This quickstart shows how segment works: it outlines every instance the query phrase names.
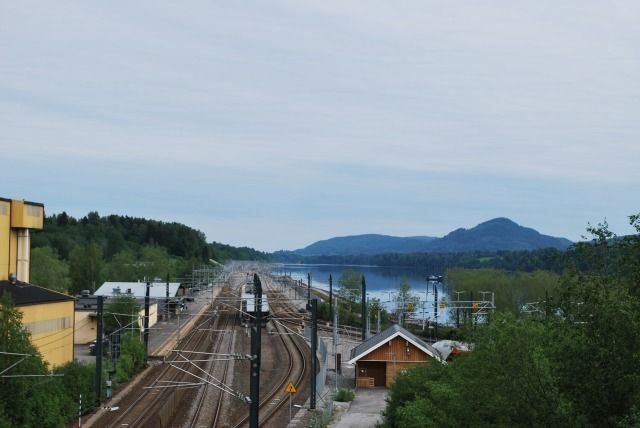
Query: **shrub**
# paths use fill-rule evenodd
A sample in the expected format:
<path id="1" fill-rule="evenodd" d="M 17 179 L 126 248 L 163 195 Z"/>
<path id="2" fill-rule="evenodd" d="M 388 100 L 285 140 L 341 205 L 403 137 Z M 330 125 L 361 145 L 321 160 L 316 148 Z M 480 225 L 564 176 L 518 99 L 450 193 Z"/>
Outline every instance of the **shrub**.
<path id="1" fill-rule="evenodd" d="M 334 400 L 340 402 L 348 402 L 353 400 L 355 396 L 355 392 L 351 389 L 347 388 L 341 388 L 336 392 Z"/>

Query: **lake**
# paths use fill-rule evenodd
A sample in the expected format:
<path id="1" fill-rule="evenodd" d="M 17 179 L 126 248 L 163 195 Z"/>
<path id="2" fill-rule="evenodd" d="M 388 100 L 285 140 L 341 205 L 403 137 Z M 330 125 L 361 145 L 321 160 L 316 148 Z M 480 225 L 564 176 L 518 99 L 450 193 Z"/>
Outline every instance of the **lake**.
<path id="1" fill-rule="evenodd" d="M 388 310 L 393 310 L 392 301 L 395 293 L 399 292 L 399 286 L 403 277 L 407 278 L 411 288 L 411 293 L 419 297 L 420 301 L 419 308 L 416 312 L 416 317 L 420 319 L 432 319 L 434 314 L 434 300 L 433 283 L 427 284 L 427 277 L 434 273 L 418 269 L 352 265 L 285 264 L 278 266 L 274 272 L 275 275 L 290 274 L 293 279 L 302 280 L 306 285 L 308 272 L 311 274 L 312 286 L 329 291 L 329 275 L 332 275 L 334 292 L 340 288 L 339 281 L 342 272 L 346 270 L 353 270 L 365 276 L 368 297 L 373 298 L 378 298 L 384 303 Z M 448 286 L 444 283 L 437 284 L 439 301 L 448 297 Z M 439 322 L 443 322 L 448 319 L 448 312 L 439 309 Z"/>

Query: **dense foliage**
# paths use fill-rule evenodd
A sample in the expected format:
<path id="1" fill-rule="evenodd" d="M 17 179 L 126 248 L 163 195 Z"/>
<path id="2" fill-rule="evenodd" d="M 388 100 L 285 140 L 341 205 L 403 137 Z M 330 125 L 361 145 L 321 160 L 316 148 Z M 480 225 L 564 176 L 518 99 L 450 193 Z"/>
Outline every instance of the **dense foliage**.
<path id="1" fill-rule="evenodd" d="M 466 269 L 456 268 L 448 270 L 445 276 L 445 281 L 449 288 L 449 295 L 451 299 L 470 300 L 478 300 L 484 298 L 489 298 L 488 292 L 494 293 L 496 307 L 498 311 L 507 311 L 518 315 L 527 304 L 535 304 L 545 301 L 548 295 L 557 291 L 560 279 L 560 275 L 547 271 L 521 272 L 508 272 L 497 269 Z"/>
<path id="2" fill-rule="evenodd" d="M 78 415 L 78 405 L 79 393 L 83 394 L 85 401 L 91 405 L 96 401 L 92 392 L 95 366 L 82 366 L 77 363 L 70 363 L 55 370 L 55 374 L 63 374 L 63 377 L 46 377 L 49 373 L 47 366 L 30 340 L 30 336 L 21 323 L 22 315 L 14 306 L 9 294 L 5 294 L 0 301 L 0 365 L 0 371 L 6 371 L 0 381 L 0 427 L 59 427 Z M 16 354 L 28 354 L 28 356 Z"/>
<path id="3" fill-rule="evenodd" d="M 490 252 L 480 251 L 449 253 L 414 253 L 404 254 L 394 253 L 374 255 L 345 256 L 337 255 L 315 256 L 304 256 L 289 252 L 280 251 L 273 254 L 274 259 L 283 263 L 323 264 L 391 266 L 396 267 L 421 268 L 436 274 L 444 274 L 448 269 L 457 267 L 474 269 L 485 268 L 492 268 L 513 271 L 529 272 L 537 270 L 546 270 L 556 272 L 562 271 L 569 253 L 559 250 L 550 248 L 530 251 L 504 251 Z"/>
<path id="4" fill-rule="evenodd" d="M 32 427 L 55 428 L 63 426 L 78 417 L 80 396 L 82 396 L 82 412 L 86 413 L 94 408 L 96 402 L 95 387 L 95 365 L 81 363 L 74 361 L 50 370 L 30 340 L 30 334 L 22 327 L 22 314 L 14 305 L 9 295 L 5 293 L 0 300 L 0 372 L 4 372 L 0 380 L 0 428 L 17 427 Z M 116 373 L 115 386 L 126 381 L 143 368 L 145 363 L 145 354 L 144 347 L 137 335 L 124 334 L 122 339 L 120 357 L 115 367 Z M 103 387 L 104 392 L 107 372 L 111 364 L 108 360 L 104 360 Z M 53 372 L 55 377 L 47 376 Z"/>
<path id="5" fill-rule="evenodd" d="M 139 330 L 140 326 L 138 321 L 140 310 L 140 305 L 134 296 L 121 295 L 116 297 L 109 298 L 105 309 L 103 319 L 105 331 L 107 335 L 117 330 L 131 331 L 135 330 Z"/>
<path id="6" fill-rule="evenodd" d="M 627 427 L 640 425 L 640 287 L 640 237 L 636 235 L 615 239 L 604 224 L 590 230 L 594 235 L 594 241 L 574 246 L 572 261 L 554 289 L 545 290 L 548 297 L 540 313 L 515 315 L 509 312 L 496 315 L 490 323 L 474 328 L 470 338 L 475 345 L 473 351 L 445 365 L 434 363 L 425 364 L 399 375 L 392 387 L 385 412 L 384 425 L 388 427 L 457 427 L 580 426 Z M 631 216 L 632 225 L 640 232 L 640 216 Z"/>
<path id="7" fill-rule="evenodd" d="M 203 233 L 181 224 L 114 215 L 102 217 L 95 211 L 78 220 L 64 213 L 45 217 L 44 229 L 32 234 L 32 260 L 31 283 L 64 292 L 78 293 L 82 290 L 95 290 L 105 281 L 134 281 L 146 278 L 164 278 L 168 275 L 176 279 L 188 277 L 193 266 L 208 263 L 210 259 L 222 262 L 229 260 L 267 260 L 268 255 L 248 248 L 238 248 L 214 242 L 208 244 Z"/>

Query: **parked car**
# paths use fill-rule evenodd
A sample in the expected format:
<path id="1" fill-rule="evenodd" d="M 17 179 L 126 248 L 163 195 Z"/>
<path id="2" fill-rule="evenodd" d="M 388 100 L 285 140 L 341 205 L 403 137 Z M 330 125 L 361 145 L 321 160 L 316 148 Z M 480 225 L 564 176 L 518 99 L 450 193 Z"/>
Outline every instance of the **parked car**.
<path id="1" fill-rule="evenodd" d="M 95 356 L 96 354 L 96 348 L 97 342 L 98 341 L 94 340 L 93 341 L 89 343 L 89 354 Z M 103 352 L 108 349 L 109 343 L 108 339 L 103 339 Z"/>

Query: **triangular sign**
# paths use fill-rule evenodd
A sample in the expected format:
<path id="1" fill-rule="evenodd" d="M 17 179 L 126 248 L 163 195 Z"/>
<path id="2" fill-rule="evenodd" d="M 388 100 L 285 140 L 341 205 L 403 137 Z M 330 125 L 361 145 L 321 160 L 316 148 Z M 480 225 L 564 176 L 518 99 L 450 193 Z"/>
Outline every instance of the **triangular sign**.
<path id="1" fill-rule="evenodd" d="M 285 392 L 290 393 L 296 393 L 297 391 L 294 385 L 290 382 L 287 386 L 285 390 Z"/>

